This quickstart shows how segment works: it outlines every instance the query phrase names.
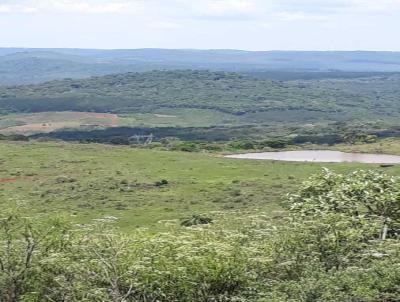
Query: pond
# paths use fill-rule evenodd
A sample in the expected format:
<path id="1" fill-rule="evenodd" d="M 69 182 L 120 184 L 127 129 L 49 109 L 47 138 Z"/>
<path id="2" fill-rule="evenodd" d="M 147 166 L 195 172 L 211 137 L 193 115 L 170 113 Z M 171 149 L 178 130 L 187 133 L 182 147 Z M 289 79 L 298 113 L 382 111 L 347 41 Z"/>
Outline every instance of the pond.
<path id="1" fill-rule="evenodd" d="M 252 153 L 228 155 L 224 157 L 231 158 L 242 159 L 265 160 L 290 161 L 293 162 L 305 162 L 328 163 L 342 163 L 346 162 L 359 163 L 388 164 L 396 164 L 400 163 L 400 156 L 380 154 L 350 153 L 346 153 L 337 151 L 315 150 L 308 150 L 306 151 L 292 151 L 272 152 Z"/>

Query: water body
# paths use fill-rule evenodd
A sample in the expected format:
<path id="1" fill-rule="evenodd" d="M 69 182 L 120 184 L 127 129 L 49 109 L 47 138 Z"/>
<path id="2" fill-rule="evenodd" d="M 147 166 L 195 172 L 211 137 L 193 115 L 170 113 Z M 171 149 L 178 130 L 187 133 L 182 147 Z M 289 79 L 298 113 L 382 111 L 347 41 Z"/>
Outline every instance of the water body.
<path id="1" fill-rule="evenodd" d="M 360 163 L 383 164 L 400 164 L 400 156 L 379 154 L 350 153 L 346 153 L 337 151 L 315 150 L 305 151 L 294 151 L 272 152 L 253 153 L 229 155 L 224 157 L 230 158 L 243 159 L 266 160 L 288 161 L 293 162 L 305 162 L 328 163 L 343 163 L 347 162 L 352 163 Z"/>

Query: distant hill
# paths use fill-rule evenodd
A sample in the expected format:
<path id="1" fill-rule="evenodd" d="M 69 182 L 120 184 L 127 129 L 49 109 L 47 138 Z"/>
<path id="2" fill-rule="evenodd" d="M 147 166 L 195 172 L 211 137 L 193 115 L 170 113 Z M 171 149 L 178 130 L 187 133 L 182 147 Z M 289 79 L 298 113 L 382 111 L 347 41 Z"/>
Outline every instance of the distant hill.
<path id="1" fill-rule="evenodd" d="M 24 51 L 0 56 L 0 85 L 15 85 L 40 83 L 56 79 L 73 78 L 85 78 L 96 75 L 103 75 L 115 73 L 127 72 L 133 69 L 140 69 L 139 67 L 133 68 L 128 65 L 105 63 L 99 63 L 94 59 L 48 51 Z"/>
<path id="2" fill-rule="evenodd" d="M 361 51 L 345 52 L 265 51 L 258 52 L 235 50 L 194 50 L 144 49 L 122 50 L 70 49 L 35 49 L 13 48 L 0 48 L 0 85 L 10 85 L 39 83 L 54 79 L 73 78 L 78 78 L 127 72 L 158 70 L 189 69 L 205 69 L 217 71 L 250 72 L 266 72 L 267 77 L 273 79 L 293 79 L 293 74 L 298 78 L 320 77 L 325 78 L 334 77 L 337 72 L 361 73 L 366 72 L 400 72 L 400 52 L 365 52 Z"/>
<path id="3" fill-rule="evenodd" d="M 364 119 L 380 119 L 398 117 L 400 113 L 400 75 L 380 76 L 356 79 L 347 79 L 281 82 L 257 78 L 236 73 L 226 72 L 188 71 L 158 71 L 112 75 L 78 80 L 69 79 L 49 82 L 43 84 L 0 88 L 0 110 L 8 112 L 80 111 L 122 113 L 153 113 L 161 109 L 193 109 L 210 110 L 246 119 L 250 122 L 287 121 L 350 120 L 355 118 Z"/>

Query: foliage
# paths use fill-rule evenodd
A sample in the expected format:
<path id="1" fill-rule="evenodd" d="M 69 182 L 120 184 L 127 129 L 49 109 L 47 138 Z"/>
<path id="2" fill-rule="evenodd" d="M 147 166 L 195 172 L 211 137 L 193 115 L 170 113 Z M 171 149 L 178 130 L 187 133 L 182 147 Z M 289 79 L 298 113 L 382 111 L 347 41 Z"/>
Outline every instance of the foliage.
<path id="1" fill-rule="evenodd" d="M 163 179 L 159 181 L 156 181 L 155 185 L 159 187 L 168 185 L 169 182 L 167 181 L 169 180 Z"/>
<path id="2" fill-rule="evenodd" d="M 23 218 L 17 214 L 3 212 L 0 227 L 0 301 L 59 302 L 65 301 L 138 302 L 156 301 L 199 302 L 209 301 L 230 302 L 246 301 L 255 302 L 287 302 L 397 301 L 400 296 L 400 242 L 398 237 L 382 240 L 377 239 L 381 224 L 373 215 L 356 215 L 345 206 L 334 212 L 327 206 L 316 215 L 304 215 L 296 208 L 288 216 L 272 219 L 260 214 L 253 216 L 241 216 L 239 212 L 232 214 L 214 213 L 215 223 L 184 228 L 172 229 L 168 232 L 155 234 L 144 230 L 123 234 L 112 228 L 107 219 L 97 224 L 76 226 L 59 219 L 46 220 L 41 217 Z M 324 170 L 324 176 L 318 175 L 311 178 L 296 195 L 307 196 L 311 199 L 332 190 L 340 180 L 346 180 L 351 188 L 359 183 L 360 174 L 367 179 L 378 177 L 377 187 L 387 184 L 389 177 L 370 171 L 357 172 L 347 175 L 340 175 Z M 342 187 L 345 197 L 349 191 L 347 187 Z M 232 229 L 232 219 L 237 227 Z M 394 186 L 387 189 L 390 194 Z"/>
<path id="3" fill-rule="evenodd" d="M 212 223 L 213 219 L 208 217 L 206 217 L 199 215 L 192 215 L 191 217 L 187 218 L 186 218 L 181 222 L 181 226 L 189 227 L 197 225 L 208 224 Z"/>
<path id="4" fill-rule="evenodd" d="M 28 141 L 29 139 L 28 137 L 21 135 L 14 134 L 10 135 L 4 135 L 0 134 L 0 142 L 1 140 L 18 141 Z"/>
<path id="5" fill-rule="evenodd" d="M 146 113 L 155 112 L 160 109 L 207 109 L 225 113 L 235 116 L 246 116 L 247 123 L 260 122 L 265 119 L 270 122 L 313 121 L 344 121 L 377 119 L 384 114 L 390 117 L 397 117 L 398 107 L 395 101 L 396 95 L 393 89 L 398 86 L 399 76 L 375 77 L 343 81 L 337 80 L 330 80 L 300 83 L 294 82 L 280 82 L 256 78 L 235 73 L 185 70 L 176 71 L 157 71 L 111 75 L 80 80 L 67 79 L 36 85 L 5 87 L 0 89 L 0 108 L 5 111 L 16 112 L 73 111 L 127 113 Z M 381 91 L 378 99 L 375 93 L 376 89 Z"/>
<path id="6" fill-rule="evenodd" d="M 125 235 L 111 229 L 109 225 L 96 225 L 77 227 L 58 221 L 43 221 L 12 216 L 4 216 L 0 230 L 0 257 L 2 265 L 0 271 L 0 293 L 3 302 L 27 301 L 31 302 L 60 301 L 138 302 L 155 301 L 166 302 L 243 301 L 263 302 L 267 301 L 326 302 L 359 301 L 375 301 L 395 299 L 400 296 L 399 281 L 400 246 L 398 239 L 378 241 L 372 239 L 377 227 L 366 220 L 361 224 L 341 214 L 330 214 L 310 221 L 288 218 L 281 222 L 271 221 L 260 215 L 242 218 L 216 213 L 216 224 L 175 230 L 155 235 L 143 230 Z M 236 229 L 227 228 L 226 220 L 235 219 L 240 226 Z"/>
<path id="7" fill-rule="evenodd" d="M 383 225 L 381 237 L 385 239 L 388 231 L 391 236 L 398 236 L 400 231 L 400 178 L 373 171 L 356 171 L 346 175 L 337 174 L 325 168 L 322 173 L 313 177 L 303 185 L 298 194 L 292 194 L 289 199 L 291 210 L 301 213 L 303 215 L 322 215 L 326 213 L 342 213 L 351 217 L 359 218 L 370 217 L 380 219 Z"/>
<path id="8" fill-rule="evenodd" d="M 106 142 L 118 145 L 129 144 L 129 138 L 138 134 L 154 134 L 155 141 L 172 136 L 191 143 L 179 146 L 180 150 L 192 152 L 202 150 L 192 141 L 231 141 L 234 148 L 250 149 L 252 143 L 256 147 L 282 148 L 287 145 L 310 143 L 333 145 L 339 143 L 374 143 L 378 137 L 400 136 L 397 126 L 399 108 L 396 99 L 400 76 L 395 74 L 346 79 L 335 79 L 281 82 L 237 73 L 199 70 L 176 70 L 138 73 L 116 74 L 79 80 L 67 79 L 35 85 L 0 87 L 0 111 L 3 116 L 0 127 L 6 133 L 21 131 L 28 134 L 37 133 L 57 139 L 91 142 Z M 104 120 L 79 120 L 78 116 L 94 114 L 96 112 L 119 114 L 111 125 Z M 29 121 L 42 122 L 54 115 L 65 119 L 43 129 L 34 124 L 30 130 Z M 28 127 L 17 127 L 25 123 Z M 252 141 L 264 142 L 259 144 Z"/>

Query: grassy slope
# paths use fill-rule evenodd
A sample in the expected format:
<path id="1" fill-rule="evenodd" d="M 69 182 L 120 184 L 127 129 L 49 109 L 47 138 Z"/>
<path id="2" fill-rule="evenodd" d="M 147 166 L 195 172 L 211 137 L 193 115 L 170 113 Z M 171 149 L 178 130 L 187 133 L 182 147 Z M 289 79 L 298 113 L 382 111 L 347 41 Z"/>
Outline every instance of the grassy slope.
<path id="1" fill-rule="evenodd" d="M 311 144 L 307 144 L 299 146 L 289 146 L 284 150 L 332 150 L 345 152 L 356 153 L 384 154 L 395 155 L 400 155 L 400 138 L 388 138 L 384 139 L 380 139 L 375 142 L 371 143 L 366 143 L 344 144 L 344 143 L 332 145 L 333 146 L 325 145 Z M 277 151 L 275 150 L 266 150 L 264 151 Z M 242 153 L 247 153 L 247 151 L 243 151 Z M 263 152 L 264 150 L 260 150 L 258 151 Z M 256 150 L 252 152 L 257 152 Z"/>
<path id="2" fill-rule="evenodd" d="M 113 147 L 102 145 L 85 145 L 61 143 L 16 143 L 0 142 L 0 177 L 3 181 L 0 186 L 1 207 L 6 208 L 18 207 L 27 214 L 36 213 L 50 214 L 59 213 L 66 213 L 77 222 L 85 222 L 91 219 L 112 215 L 118 217 L 120 226 L 127 229 L 139 226 L 159 228 L 158 220 L 177 219 L 196 213 L 205 213 L 216 210 L 242 209 L 252 211 L 258 209 L 269 212 L 280 209 L 279 202 L 284 194 L 291 191 L 304 179 L 321 168 L 321 164 L 285 163 L 281 162 L 234 160 L 221 158 L 204 154 L 196 154 L 132 149 L 125 147 Z M 363 167 L 377 167 L 376 165 L 340 164 L 331 164 L 327 165 L 338 171 L 350 170 Z M 167 179 L 170 183 L 165 187 L 158 187 L 153 184 L 162 179 Z M 400 174 L 400 166 L 389 170 L 396 174 Z"/>

